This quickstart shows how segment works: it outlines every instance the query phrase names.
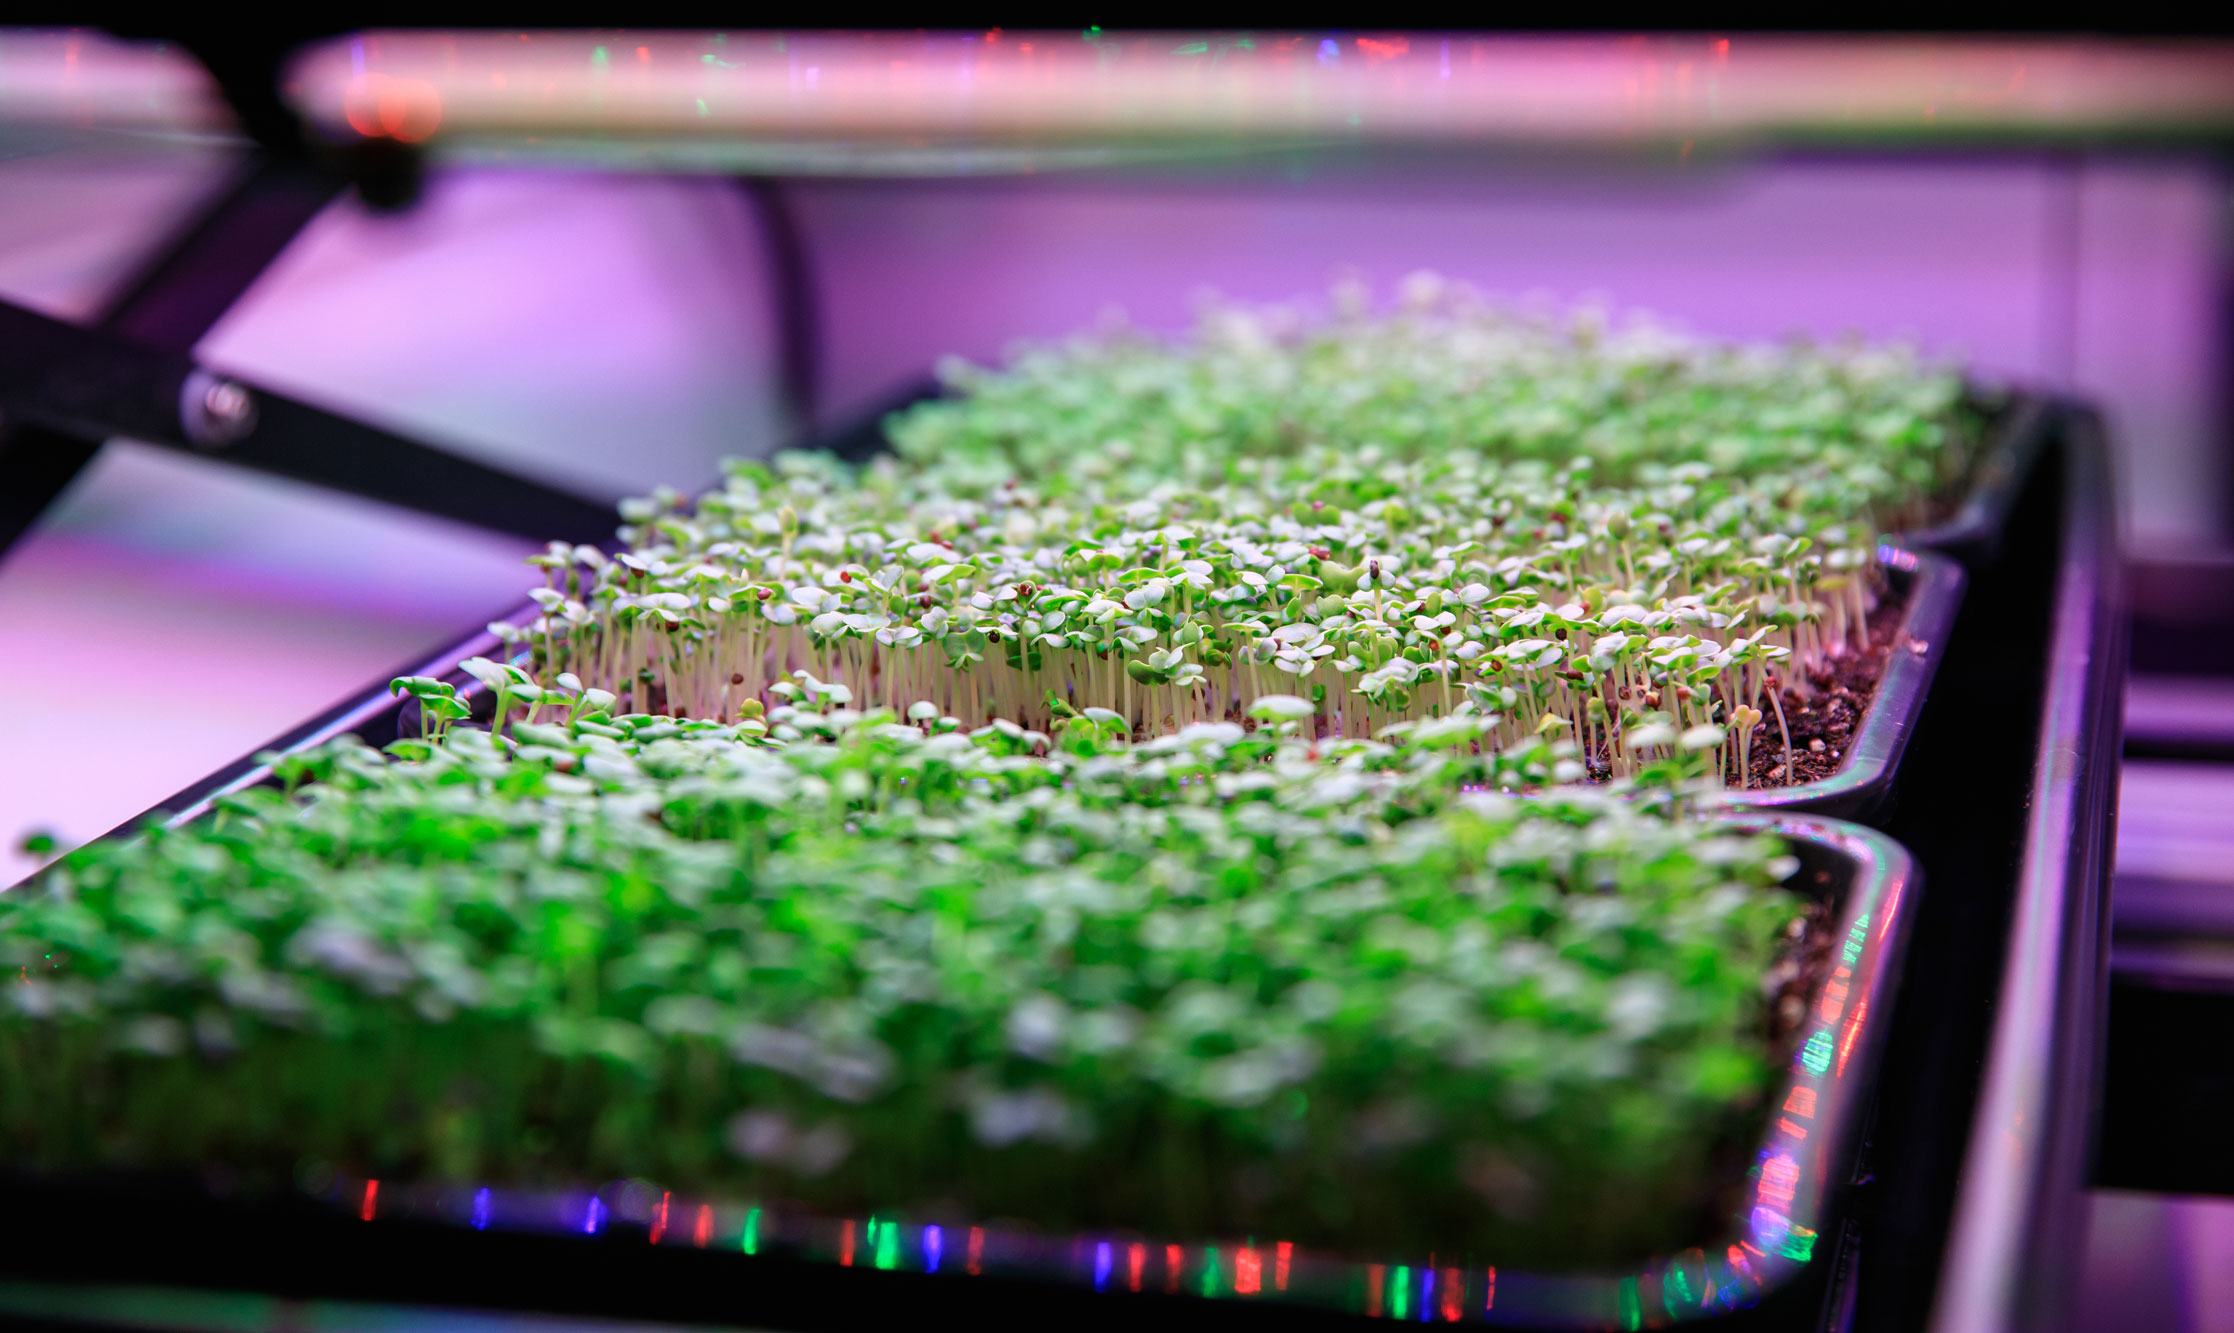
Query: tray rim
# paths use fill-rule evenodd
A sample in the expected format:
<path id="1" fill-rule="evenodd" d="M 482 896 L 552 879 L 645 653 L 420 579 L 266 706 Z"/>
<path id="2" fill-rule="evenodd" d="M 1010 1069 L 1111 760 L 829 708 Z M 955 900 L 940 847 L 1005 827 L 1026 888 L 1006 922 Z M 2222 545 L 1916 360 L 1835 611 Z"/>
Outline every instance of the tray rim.
<path id="1" fill-rule="evenodd" d="M 2052 579 L 2046 661 L 2027 805 L 1985 1061 L 1959 1161 L 1964 1188 L 1947 1219 L 1943 1258 L 1931 1297 L 1929 1327 L 1937 1333 L 2033 1328 L 2058 1324 L 2076 1282 L 2070 1258 L 2083 1235 L 2093 1116 L 2108 990 L 2109 910 L 2130 626 L 2129 594 L 2117 569 L 2122 536 L 2108 423 L 2097 407 L 2070 401 L 2059 415 L 2055 442 L 2063 471 L 2056 523 L 2060 544 Z"/>

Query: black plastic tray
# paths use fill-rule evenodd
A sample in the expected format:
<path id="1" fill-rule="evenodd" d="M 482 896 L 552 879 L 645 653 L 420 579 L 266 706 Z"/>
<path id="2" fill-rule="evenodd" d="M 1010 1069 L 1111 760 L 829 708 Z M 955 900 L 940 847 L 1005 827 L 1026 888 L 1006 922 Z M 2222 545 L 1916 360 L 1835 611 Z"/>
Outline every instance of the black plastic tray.
<path id="1" fill-rule="evenodd" d="M 1801 863 L 1792 887 L 1831 904 L 1832 970 L 1813 987 L 1789 1071 L 1773 1095 L 1748 1177 L 1728 1183 L 1740 1200 L 1719 1234 L 1672 1238 L 1667 1252 L 1630 1270 L 1539 1274 L 1412 1254 L 1374 1263 L 1298 1249 L 1267 1237 L 1184 1244 L 1134 1235 L 1039 1235 L 971 1225 L 967 1219 L 806 1218 L 666 1193 L 638 1181 L 560 1195 L 411 1187 L 399 1181 L 308 1180 L 296 1196 L 223 1198 L 197 1182 L 0 1183 L 0 1271 L 28 1278 L 273 1289 L 305 1297 L 521 1308 L 799 1327 L 859 1325 L 896 1316 L 980 1321 L 1029 1313 L 1038 1321 L 1304 1324 L 1390 1318 L 1557 1328 L 1630 1327 L 1770 1306 L 1811 1310 L 1819 1295 L 1877 1073 L 1920 875 L 1908 854 L 1883 834 L 1831 820 L 1746 815 L 1732 822 L 1783 836 Z"/>
<path id="2" fill-rule="evenodd" d="M 1952 1332 L 2057 1328 L 2069 1315 L 2084 1238 L 2108 986 L 2108 924 L 2129 630 L 2113 472 L 2103 422 L 2094 410 L 2074 405 L 2062 412 L 2049 454 L 2054 487 L 2052 562 L 2035 573 L 2049 579 L 2043 680 L 2015 876 L 1976 1105 L 1934 1306 L 1933 1328 Z"/>

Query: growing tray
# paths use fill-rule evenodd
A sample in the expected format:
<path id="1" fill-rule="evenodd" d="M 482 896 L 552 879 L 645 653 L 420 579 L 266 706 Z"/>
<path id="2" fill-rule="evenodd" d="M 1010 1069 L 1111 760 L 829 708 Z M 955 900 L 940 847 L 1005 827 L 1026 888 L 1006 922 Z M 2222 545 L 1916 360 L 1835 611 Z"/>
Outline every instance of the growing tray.
<path id="1" fill-rule="evenodd" d="M 858 1325 L 873 1319 L 1057 1318 L 1094 1325 L 1154 1318 L 1190 1324 L 1312 1326 L 1374 1317 L 1556 1328 L 1630 1327 L 1765 1307 L 1811 1318 L 1838 1248 L 1840 1212 L 1864 1127 L 1920 877 L 1908 853 L 1880 833 L 1817 817 L 1750 815 L 1731 822 L 1782 836 L 1801 864 L 1791 887 L 1829 905 L 1817 941 L 1829 944 L 1823 974 L 1811 979 L 1788 1070 L 1770 1100 L 1750 1170 L 1723 1182 L 1730 1205 L 1718 1230 L 1670 1238 L 1657 1257 L 1618 1272 L 1539 1273 L 1418 1255 L 1389 1255 L 1376 1262 L 1297 1248 L 1270 1237 L 1213 1240 L 1102 1233 L 1049 1236 L 956 1218 L 811 1217 L 686 1196 L 636 1181 L 559 1194 L 308 1177 L 292 1196 L 226 1197 L 201 1180 L 21 1180 L 0 1184 L 0 1270 L 46 1281 L 87 1280 L 266 1289 L 307 1297 L 523 1308 L 799 1327 Z"/>
<path id="2" fill-rule="evenodd" d="M 1894 535 L 1896 545 L 1944 553 L 1969 566 L 1997 555 L 2011 515 L 2044 452 L 2052 446 L 2072 405 L 2055 397 L 2034 392 L 1994 390 L 1974 386 L 1969 395 L 1973 408 L 1986 418 L 1979 460 L 1958 503 L 1938 521 Z M 926 374 L 905 383 L 882 400 L 881 406 L 818 445 L 850 461 L 864 461 L 890 449 L 882 421 L 890 414 L 945 395 L 945 389 L 934 376 Z"/>
<path id="3" fill-rule="evenodd" d="M 1724 802 L 1738 810 L 1807 813 L 1867 821 L 1885 809 L 1896 788 L 1901 757 L 1921 718 L 1930 687 L 1962 602 L 1965 571 L 1949 557 L 1885 544 L 1876 555 L 1893 595 L 1906 600 L 1893 650 L 1838 769 L 1828 777 L 1783 787 L 1725 792 Z M 105 836 L 120 836 L 153 816 L 178 824 L 204 814 L 218 796 L 270 781 L 270 766 L 256 756 L 268 753 L 290 753 L 352 732 L 376 747 L 417 731 L 414 701 L 390 694 L 386 683 L 398 675 L 434 676 L 453 685 L 461 699 L 480 704 L 488 698 L 484 685 L 457 668 L 468 657 L 505 655 L 504 645 L 485 628 L 430 657 L 382 677 L 360 694 L 168 799 Z M 511 607 L 494 620 L 523 624 L 541 613 L 531 601 Z"/>
<path id="4" fill-rule="evenodd" d="M 1947 522 L 1881 544 L 1876 556 L 1894 594 L 1907 600 L 1894 651 L 1837 771 L 1825 778 L 1771 789 L 1731 792 L 1726 799 L 1736 809 L 1813 813 L 1862 821 L 1875 820 L 1887 809 L 1908 740 L 1914 731 L 1963 599 L 1964 565 L 1997 550 L 2011 510 L 2064 417 L 2063 406 L 2050 398 L 2012 394 L 1989 427 L 1993 438 L 1967 497 Z M 413 703 L 390 696 L 387 681 L 405 674 L 445 679 L 467 700 L 485 697 L 485 688 L 456 667 L 470 656 L 502 656 L 503 645 L 484 628 L 425 659 L 408 662 L 352 697 L 170 797 L 103 836 L 118 836 L 156 816 L 182 822 L 206 811 L 216 796 L 268 781 L 270 771 L 254 757 L 266 751 L 285 753 L 351 732 L 377 747 L 416 730 Z M 811 446 L 859 463 L 889 449 L 882 423 L 893 413 L 939 395 L 938 382 L 927 376 L 904 384 L 846 425 L 817 437 Z M 531 601 L 506 606 L 492 621 L 525 624 L 541 613 Z"/>

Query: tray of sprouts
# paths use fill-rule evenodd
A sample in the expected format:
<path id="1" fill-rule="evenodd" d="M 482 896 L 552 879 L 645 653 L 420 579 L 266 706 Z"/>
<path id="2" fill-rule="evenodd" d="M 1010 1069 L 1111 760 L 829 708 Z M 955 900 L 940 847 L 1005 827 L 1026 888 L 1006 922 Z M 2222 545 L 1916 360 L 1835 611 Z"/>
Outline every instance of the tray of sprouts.
<path id="1" fill-rule="evenodd" d="M 948 358 L 937 367 L 938 396 L 893 415 L 887 434 L 902 455 L 973 460 L 990 474 L 1075 478 L 1082 487 L 1116 472 L 1193 480 L 1217 478 L 1229 459 L 1371 443 L 1402 457 L 1469 451 L 1502 458 L 1594 459 L 1602 477 L 1622 477 L 1643 466 L 1702 461 L 1724 475 L 1828 471 L 1846 477 L 1875 520 L 1902 543 L 1969 556 L 1994 542 L 2062 409 L 2052 400 L 1978 381 L 1907 346 L 1858 340 L 1747 342 L 1705 339 L 1647 313 L 1493 301 L 1463 283 L 1420 272 L 1403 281 L 1391 306 L 1377 309 L 1362 283 L 1338 283 L 1324 301 L 1252 305 L 1208 298 L 1187 334 L 1173 339 L 1131 327 L 1119 315 L 1068 339 L 1020 341 L 998 368 Z"/>
<path id="2" fill-rule="evenodd" d="M 1914 868 L 1883 836 L 1829 821 L 1703 813 L 1709 738 L 1639 728 L 1637 770 L 1612 786 L 1584 783 L 1577 741 L 1533 734 L 1491 748 L 1492 714 L 1393 720 L 1374 738 L 1317 735 L 1310 700 L 1266 693 L 1243 725 L 1198 719 L 1148 741 L 1115 709 L 972 727 L 937 707 L 890 709 L 800 670 L 744 721 L 630 713 L 598 687 L 511 681 L 492 731 L 429 707 L 425 733 L 376 750 L 349 735 L 270 759 L 278 784 L 223 794 L 207 817 L 82 849 L 0 900 L 0 1122 L 11 1145 L 7 1263 L 87 1262 L 73 1217 L 114 1203 L 97 1188 L 39 1195 L 41 1179 L 221 1181 L 226 1206 L 114 1261 L 192 1259 L 205 1283 L 277 1263 L 299 1284 L 362 1266 L 362 1221 L 441 1223 L 398 1232 L 420 1260 L 381 1268 L 396 1299 L 453 1269 L 433 1256 L 486 1230 L 565 1233 L 577 1249 L 459 1251 L 485 1301 L 595 1268 L 599 1235 L 627 1252 L 721 1250 L 734 1262 L 988 1278 L 909 1290 L 908 1300 L 969 1302 L 1003 1278 L 1030 1278 L 1034 1298 L 1172 1289 L 1357 1313 L 1585 1325 L 1750 1306 L 1820 1272 L 1889 1006 Z M 768 1283 L 686 1264 L 627 1296 L 639 1314 L 710 1282 L 747 1314 Z M 134 1195 L 145 1219 L 174 1194 Z"/>
<path id="3" fill-rule="evenodd" d="M 1575 740 L 1589 776 L 1622 777 L 1634 766 L 1627 740 L 1644 716 L 1666 714 L 1680 730 L 1720 728 L 1714 764 L 1737 799 L 1859 815 L 1887 795 L 1959 603 L 1963 575 L 1947 558 L 1875 544 L 1867 495 L 1840 473 L 1727 477 L 1698 462 L 1643 467 L 1616 481 L 1587 459 L 1397 458 L 1370 447 L 1231 460 L 1218 478 L 1070 488 L 890 460 L 863 470 L 805 453 L 732 466 L 724 486 L 690 499 L 669 491 L 632 504 L 621 554 L 554 546 L 528 615 L 491 627 L 513 672 L 567 673 L 635 708 L 732 721 L 795 670 L 847 683 L 864 705 L 928 705 L 973 727 L 999 717 L 1039 731 L 1090 709 L 1117 713 L 1143 739 L 1196 722 L 1248 721 L 1255 700 L 1278 693 L 1310 701 L 1305 727 L 1321 736 L 1372 737 L 1389 725 L 1469 714 L 1492 717 L 1491 746 L 1552 734 Z"/>
<path id="4" fill-rule="evenodd" d="M 1536 734 L 1572 736 L 1590 776 L 1614 778 L 1633 766 L 1624 739 L 1648 713 L 1724 733 L 1715 763 L 1735 803 L 1869 818 L 1889 796 L 1960 604 L 1964 574 L 1949 557 L 1878 540 L 1878 532 L 1937 515 L 1941 495 L 1970 469 L 1979 414 L 1956 376 L 1898 348 L 1714 345 L 1641 322 L 1501 310 L 1454 284 L 1417 278 L 1394 313 L 1369 315 L 1338 291 L 1335 317 L 1312 322 L 1297 307 L 1210 307 L 1192 339 L 1175 345 L 1121 329 L 1021 351 L 1003 371 L 945 366 L 950 393 L 887 418 L 893 452 L 863 464 L 805 450 L 730 466 L 722 484 L 696 497 L 665 489 L 626 505 L 621 552 L 553 545 L 534 602 L 453 652 L 614 692 L 623 707 L 732 719 L 795 669 L 846 682 L 868 703 L 926 703 L 973 726 L 998 716 L 1038 729 L 1088 708 L 1119 712 L 1143 738 L 1195 721 L 1240 720 L 1268 692 L 1308 698 L 1319 734 L 1369 737 L 1391 723 L 1472 711 L 1497 715 L 1493 745 Z M 1942 533 L 1976 535 L 1983 511 L 1974 498 Z M 449 672 L 463 699 L 487 694 L 487 682 Z"/>

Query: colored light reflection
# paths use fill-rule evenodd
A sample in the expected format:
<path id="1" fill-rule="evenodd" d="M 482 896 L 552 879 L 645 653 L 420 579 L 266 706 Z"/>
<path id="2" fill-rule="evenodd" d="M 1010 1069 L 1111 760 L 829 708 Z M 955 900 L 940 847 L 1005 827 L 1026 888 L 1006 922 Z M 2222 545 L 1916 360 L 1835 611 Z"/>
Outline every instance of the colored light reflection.
<path id="1" fill-rule="evenodd" d="M 1790 1239 L 1792 1225 L 1790 1219 L 1784 1212 L 1765 1204 L 1756 1207 L 1752 1212 L 1750 1224 L 1754 1240 L 1762 1250 L 1782 1252 Z"/>
<path id="2" fill-rule="evenodd" d="M 748 1210 L 740 1240 L 740 1248 L 746 1255 L 757 1255 L 759 1246 L 762 1209 L 755 1207 Z"/>
<path id="3" fill-rule="evenodd" d="M 603 1224 L 607 1209 L 600 1198 L 592 1195 L 586 1207 L 582 1227 L 583 1234 L 597 1235 Z"/>
<path id="4" fill-rule="evenodd" d="M 693 1232 L 693 1244 L 698 1248 L 706 1248 L 712 1240 L 714 1221 L 712 1205 L 701 1205 L 698 1210 Z"/>
<path id="5" fill-rule="evenodd" d="M 364 1186 L 359 1212 L 361 1220 L 368 1222 L 374 1220 L 377 1210 L 379 1187 L 379 1180 L 367 1180 Z"/>
<path id="6" fill-rule="evenodd" d="M 368 139 L 389 139 L 408 144 L 422 143 L 432 137 L 443 119 L 441 94 L 430 81 L 370 72 L 352 79 L 344 90 L 342 107 L 345 120 L 353 131 Z"/>
<path id="7" fill-rule="evenodd" d="M 1826 1023 L 1836 1023 L 1843 1014 L 1850 987 L 1845 981 L 1834 978 L 1825 984 L 1817 1008 L 1819 1018 Z"/>
<path id="8" fill-rule="evenodd" d="M 939 1269 L 943 1253 L 943 1230 L 935 1224 L 926 1226 L 923 1231 L 921 1244 L 924 1258 L 924 1265 L 926 1273 L 936 1273 Z"/>
<path id="9" fill-rule="evenodd" d="M 475 1193 L 471 1215 L 471 1226 L 477 1230 L 485 1230 L 489 1227 L 491 1212 L 491 1191 L 484 1186 Z"/>
<path id="10" fill-rule="evenodd" d="M 1258 1295 L 1262 1288 L 1262 1258 L 1260 1252 L 1252 1246 L 1244 1246 L 1235 1252 L 1234 1290 L 1237 1295 Z"/>
<path id="11" fill-rule="evenodd" d="M 1799 1056 L 1799 1063 L 1810 1073 L 1820 1078 L 1830 1069 L 1833 1055 L 1833 1039 L 1828 1029 L 1818 1029 L 1808 1039 Z"/>
<path id="12" fill-rule="evenodd" d="M 1093 1267 L 1093 1286 L 1097 1291 L 1106 1290 L 1113 1267 L 1112 1249 L 1108 1241 L 1098 1242 L 1095 1248 Z"/>
<path id="13" fill-rule="evenodd" d="M 1127 1290 L 1135 1292 L 1140 1291 L 1146 1255 L 1146 1246 L 1136 1242 L 1128 1246 L 1127 1269 Z"/>
<path id="14" fill-rule="evenodd" d="M 1837 1057 L 1837 1071 L 1843 1076 L 1853 1048 L 1861 1030 L 1868 1008 L 1868 1001 L 1866 997 L 1857 1005 L 1842 1034 Z"/>
<path id="15" fill-rule="evenodd" d="M 1698 1307 L 1703 1301 L 1702 1293 L 1695 1288 L 1683 1262 L 1680 1260 L 1671 1264 L 1660 1280 L 1661 1307 L 1671 1316 L 1679 1315 L 1686 1310 Z"/>
<path id="16" fill-rule="evenodd" d="M 1403 1320 L 1409 1316 L 1411 1296 L 1411 1267 L 1399 1265 L 1395 1269 L 1390 1291 L 1390 1313 L 1393 1318 Z"/>
<path id="17" fill-rule="evenodd" d="M 657 1245 L 662 1241 L 668 1228 L 671 1194 L 664 1191 L 656 1211 L 649 1232 L 648 1240 L 650 1244 Z"/>

